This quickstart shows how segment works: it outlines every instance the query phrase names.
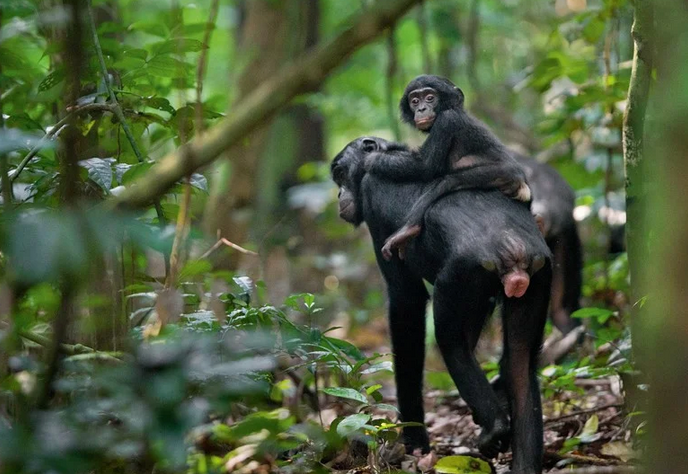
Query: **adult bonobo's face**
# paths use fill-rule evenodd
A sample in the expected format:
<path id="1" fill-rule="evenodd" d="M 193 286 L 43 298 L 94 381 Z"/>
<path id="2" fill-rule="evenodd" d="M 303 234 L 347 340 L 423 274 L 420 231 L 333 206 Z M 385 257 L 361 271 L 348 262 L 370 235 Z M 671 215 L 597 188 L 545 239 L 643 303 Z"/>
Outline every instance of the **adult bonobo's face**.
<path id="1" fill-rule="evenodd" d="M 387 141 L 374 137 L 361 137 L 349 143 L 334 159 L 331 166 L 331 171 L 333 179 L 339 188 L 338 200 L 339 204 L 339 215 L 343 220 L 358 226 L 363 220 L 360 191 L 361 180 L 365 174 L 364 161 L 368 154 L 386 149 Z"/>
<path id="2" fill-rule="evenodd" d="M 417 129 L 424 131 L 430 130 L 435 120 L 437 114 L 436 110 L 438 101 L 438 94 L 436 90 L 430 87 L 424 87 L 426 88 L 416 89 L 410 92 L 408 98 L 408 103 L 410 108 L 414 115 L 414 122 Z"/>

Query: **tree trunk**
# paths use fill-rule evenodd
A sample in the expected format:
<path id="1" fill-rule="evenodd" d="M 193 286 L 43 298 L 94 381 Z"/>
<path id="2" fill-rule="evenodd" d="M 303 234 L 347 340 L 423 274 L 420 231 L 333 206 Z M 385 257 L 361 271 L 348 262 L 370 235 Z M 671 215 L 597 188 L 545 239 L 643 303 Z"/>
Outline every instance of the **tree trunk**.
<path id="1" fill-rule="evenodd" d="M 650 242 L 650 258 L 641 261 L 640 272 L 647 273 L 648 293 L 647 302 L 642 312 L 641 330 L 634 335 L 642 342 L 642 362 L 650 381 L 650 442 L 648 472 L 667 474 L 685 473 L 688 465 L 688 451 L 685 446 L 688 435 L 688 302 L 688 214 L 686 186 L 688 171 L 688 92 L 686 80 L 688 76 L 688 29 L 688 6 L 684 0 L 666 0 L 660 3 L 647 0 L 636 0 L 636 26 L 652 26 L 651 8 L 655 5 L 656 25 L 653 38 L 656 48 L 657 87 L 653 90 L 651 108 L 653 112 L 652 133 L 648 133 L 645 156 L 652 157 L 652 167 L 648 162 L 643 168 L 642 180 L 651 179 L 652 192 L 647 193 L 647 207 L 640 203 L 641 223 L 644 209 L 647 225 L 645 235 L 631 237 L 637 239 L 641 237 Z M 641 61 L 647 63 L 646 51 L 640 49 L 637 56 L 638 64 L 634 72 L 639 72 Z M 646 39 L 646 31 L 636 29 L 636 38 Z M 637 200 L 630 204 L 637 206 Z"/>
<path id="2" fill-rule="evenodd" d="M 296 164 L 298 160 L 322 158 L 322 124 L 310 112 L 306 106 L 298 105 L 286 111 L 285 115 L 293 117 L 295 122 L 285 131 L 292 137 L 285 137 L 280 133 L 270 132 L 277 121 L 271 120 L 252 133 L 245 141 L 228 152 L 224 160 L 231 162 L 231 174 L 228 185 L 211 195 L 204 218 L 205 231 L 214 236 L 218 233 L 233 242 L 242 244 L 246 241 L 255 216 L 255 207 L 257 192 L 278 188 L 280 179 L 273 176 L 266 180 L 261 164 L 266 158 L 288 175 L 293 171 L 283 160 Z M 316 43 L 319 13 L 318 0 L 277 2 L 266 0 L 252 0 L 243 4 L 245 14 L 240 34 L 238 58 L 250 58 L 250 62 L 239 77 L 235 97 L 236 104 L 259 83 L 273 76 L 286 63 Z M 270 148 L 271 136 L 281 141 L 290 138 L 288 147 L 266 156 L 265 151 Z M 223 266 L 235 267 L 237 258 L 216 262 Z M 301 137 L 300 130 L 307 130 L 305 135 Z M 270 199 L 269 206 L 276 200 Z M 260 226 L 264 229 L 268 223 Z"/>
<path id="3" fill-rule="evenodd" d="M 629 86 L 627 106 L 624 117 L 623 128 L 623 144 L 627 221 L 625 230 L 631 281 L 631 299 L 635 304 L 645 293 L 641 279 L 642 261 L 646 258 L 647 246 L 646 239 L 647 233 L 643 228 L 643 216 L 642 207 L 645 203 L 646 197 L 644 190 L 644 133 L 645 117 L 650 87 L 652 81 L 653 49 L 651 38 L 653 31 L 653 11 L 652 0 L 637 0 L 635 4 L 635 15 L 632 31 L 634 42 L 634 54 L 632 71 Z M 635 306 L 633 321 L 637 321 L 639 307 Z"/>

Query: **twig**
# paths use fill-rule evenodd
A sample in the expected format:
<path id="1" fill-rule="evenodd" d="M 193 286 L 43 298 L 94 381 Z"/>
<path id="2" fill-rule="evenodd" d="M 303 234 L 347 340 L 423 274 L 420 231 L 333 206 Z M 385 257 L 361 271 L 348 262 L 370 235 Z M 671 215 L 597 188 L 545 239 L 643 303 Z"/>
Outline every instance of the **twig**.
<path id="1" fill-rule="evenodd" d="M 120 124 L 126 136 L 139 163 L 144 162 L 144 159 L 126 119 L 121 107 L 111 86 L 109 73 L 108 73 L 98 35 L 92 8 L 91 0 L 88 0 L 87 7 L 94 46 L 96 51 L 104 83 L 106 87 L 113 109 L 112 109 Z M 160 225 L 165 225 L 166 221 L 162 209 L 160 202 L 156 198 L 154 205 Z"/>
<path id="2" fill-rule="evenodd" d="M 621 403 L 610 403 L 612 404 L 601 405 L 601 406 L 590 408 L 592 409 L 581 410 L 574 413 L 563 415 L 553 418 L 549 418 L 545 420 L 546 424 L 556 423 L 566 419 L 579 417 L 584 415 L 596 413 L 611 408 L 623 408 L 624 405 Z"/>
<path id="3" fill-rule="evenodd" d="M 328 74 L 359 48 L 371 41 L 393 24 L 420 0 L 382 0 L 375 3 L 375 7 L 368 10 L 336 37 L 325 44 L 311 48 L 297 59 L 286 65 L 269 79 L 260 84 L 233 109 L 232 114 L 206 133 L 164 157 L 158 164 L 118 196 L 110 200 L 110 205 L 117 207 L 139 207 L 147 205 L 180 179 L 197 169 L 212 162 L 225 150 L 242 139 L 289 103 L 297 95 L 310 91 L 327 78 Z"/>
<path id="4" fill-rule="evenodd" d="M 223 237 L 218 240 L 214 245 L 198 258 L 201 259 L 207 258 L 210 254 L 223 245 L 228 246 L 244 254 L 255 256 L 258 256 L 259 254 L 253 251 L 244 248 L 230 241 Z"/>
<path id="5" fill-rule="evenodd" d="M 95 103 L 85 105 L 78 107 L 67 107 L 67 115 L 53 126 L 50 129 L 22 160 L 17 167 L 10 171 L 9 175 L 11 183 L 15 181 L 19 175 L 30 161 L 42 149 L 46 142 L 54 136 L 76 116 L 94 111 L 103 111 L 114 112 L 113 106 L 109 104 Z"/>

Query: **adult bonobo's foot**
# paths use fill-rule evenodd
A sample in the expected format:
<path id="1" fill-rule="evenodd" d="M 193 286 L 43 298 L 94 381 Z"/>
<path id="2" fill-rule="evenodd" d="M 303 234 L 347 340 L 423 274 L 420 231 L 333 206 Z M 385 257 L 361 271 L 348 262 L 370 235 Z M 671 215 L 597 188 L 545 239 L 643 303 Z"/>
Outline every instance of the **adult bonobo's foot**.
<path id="1" fill-rule="evenodd" d="M 414 427 L 407 427 L 403 428 L 402 437 L 402 441 L 406 449 L 407 454 L 412 454 L 419 448 L 424 455 L 430 451 L 429 437 L 426 428 L 420 426 Z"/>
<path id="2" fill-rule="evenodd" d="M 508 449 L 510 441 L 510 429 L 509 422 L 505 419 L 497 419 L 491 429 L 483 428 L 477 443 L 478 449 L 482 455 L 488 458 L 496 458 L 499 452 L 504 452 Z"/>
<path id="3" fill-rule="evenodd" d="M 387 261 L 391 260 L 393 254 L 393 250 L 397 248 L 399 257 L 402 261 L 405 257 L 405 249 L 409 240 L 419 235 L 421 231 L 421 227 L 418 225 L 405 225 L 386 240 L 385 244 L 381 250 L 382 255 Z"/>

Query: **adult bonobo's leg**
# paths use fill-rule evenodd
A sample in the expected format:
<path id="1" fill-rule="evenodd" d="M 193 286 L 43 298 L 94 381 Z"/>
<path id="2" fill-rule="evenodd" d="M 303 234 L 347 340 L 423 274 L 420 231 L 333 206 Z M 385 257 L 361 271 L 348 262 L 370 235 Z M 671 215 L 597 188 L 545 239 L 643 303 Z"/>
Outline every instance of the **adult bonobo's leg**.
<path id="1" fill-rule="evenodd" d="M 402 265 L 398 262 L 386 262 L 381 266 L 388 286 L 389 308 L 389 319 L 394 359 L 398 403 L 402 421 L 424 423 L 424 415 L 422 390 L 425 349 L 425 311 L 428 295 L 422 280 L 406 274 Z M 409 454 L 419 447 L 424 454 L 429 451 L 429 438 L 425 426 L 403 428 L 403 441 Z"/>
<path id="2" fill-rule="evenodd" d="M 471 266 L 462 262 L 448 267 L 453 274 L 440 276 L 436 281 L 433 295 L 436 338 L 449 372 L 458 388 L 461 395 L 472 410 L 474 420 L 483 428 L 477 444 L 480 452 L 487 457 L 495 457 L 498 453 L 508 448 L 510 432 L 507 414 L 501 407 L 496 395 L 486 378 L 475 357 L 473 350 L 492 304 L 489 297 L 501 290 L 501 284 L 496 274 L 488 272 L 478 264 Z"/>
<path id="3" fill-rule="evenodd" d="M 522 298 L 506 298 L 503 307 L 504 350 L 502 366 L 509 395 L 511 414 L 513 459 L 512 474 L 540 474 L 542 469 L 543 445 L 543 427 L 541 401 L 537 378 L 537 360 L 541 345 L 548 307 L 551 277 L 551 267 L 548 263 L 544 268 L 531 277 L 531 282 L 528 290 Z"/>

